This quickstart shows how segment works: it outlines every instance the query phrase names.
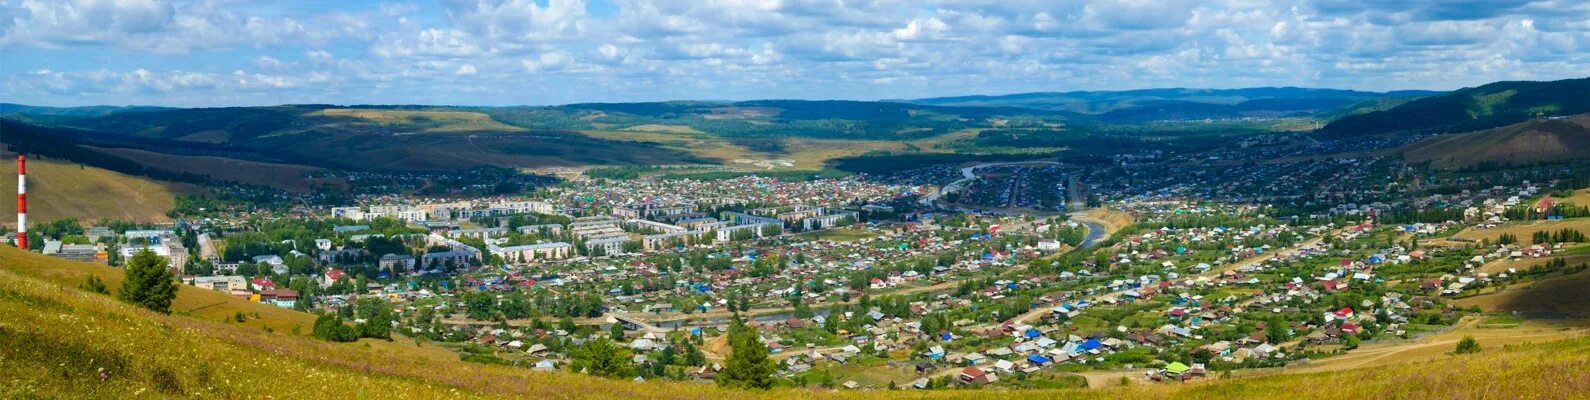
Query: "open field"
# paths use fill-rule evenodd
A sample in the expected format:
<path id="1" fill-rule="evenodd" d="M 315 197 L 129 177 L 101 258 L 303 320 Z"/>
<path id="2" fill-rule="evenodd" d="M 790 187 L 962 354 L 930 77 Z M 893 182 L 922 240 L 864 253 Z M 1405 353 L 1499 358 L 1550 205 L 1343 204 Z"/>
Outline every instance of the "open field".
<path id="1" fill-rule="evenodd" d="M 174 197 L 179 194 L 201 194 L 203 190 L 192 184 L 165 182 L 71 163 L 39 158 L 29 158 L 28 164 L 29 217 L 33 221 L 42 222 L 62 218 L 76 218 L 83 221 L 94 221 L 103 217 L 142 222 L 168 221 L 166 212 L 172 208 Z M 10 195 L 17 192 L 15 153 L 0 153 L 0 177 L 0 191 L 7 194 L 0 197 L 0 224 L 14 226 L 16 218 L 16 196 Z"/>
<path id="2" fill-rule="evenodd" d="M 315 167 L 297 165 L 259 162 L 212 156 L 191 156 L 167 154 L 127 148 L 92 148 L 98 151 L 136 161 L 145 165 L 163 170 L 206 175 L 215 180 L 236 182 L 255 185 L 268 186 L 288 191 L 309 192 L 313 186 L 346 187 L 346 181 L 315 181 L 306 178 L 306 174 L 322 170 Z"/>
<path id="3" fill-rule="evenodd" d="M 1565 198 L 1559 198 L 1553 197 L 1558 203 L 1569 203 L 1580 206 L 1590 206 L 1590 189 L 1581 189 L 1574 191 L 1572 196 Z"/>
<path id="4" fill-rule="evenodd" d="M 1510 222 L 1494 228 L 1483 229 L 1475 228 L 1467 228 L 1453 235 L 1452 238 L 1477 242 L 1487 238 L 1494 244 L 1502 234 L 1511 234 L 1518 237 L 1519 241 L 1528 244 L 1532 234 L 1538 231 L 1555 231 L 1567 228 L 1576 229 L 1582 232 L 1590 233 L 1590 218 L 1576 218 L 1552 221 Z"/>
<path id="5" fill-rule="evenodd" d="M 304 114 L 309 117 L 319 117 L 344 118 L 356 120 L 355 124 L 371 124 L 385 127 L 419 129 L 428 133 L 467 132 L 480 131 L 524 131 L 525 129 L 501 123 L 482 113 L 461 111 L 431 111 L 372 109 L 329 108 Z M 335 126 L 340 124 L 333 122 L 325 125 Z"/>
<path id="6" fill-rule="evenodd" d="M 1585 250 L 1590 250 L 1590 246 L 1582 245 L 1576 248 L 1571 248 L 1555 253 L 1551 257 L 1525 258 L 1515 260 L 1511 259 L 1499 259 L 1488 261 L 1481 267 L 1481 271 L 1492 274 L 1498 274 L 1513 269 L 1523 271 L 1533 267 L 1543 265 L 1559 257 L 1572 264 L 1590 261 L 1590 253 L 1586 253 Z"/>
<path id="7" fill-rule="evenodd" d="M 1572 275 L 1548 277 L 1531 283 L 1510 286 L 1498 292 L 1456 300 L 1457 304 L 1464 306 L 1476 305 L 1488 311 L 1515 312 L 1525 315 L 1553 318 L 1590 318 L 1590 300 L 1585 293 L 1590 286 L 1590 272 L 1581 272 Z M 1590 258 L 1581 258 L 1582 261 Z"/>
<path id="8" fill-rule="evenodd" d="M 839 399 L 966 399 L 1067 398 L 1086 399 L 1287 398 L 1298 392 L 1322 397 L 1396 399 L 1584 398 L 1590 391 L 1590 381 L 1583 379 L 1583 371 L 1590 366 L 1590 341 L 1582 338 L 1552 343 L 1543 335 L 1530 346 L 1501 346 L 1502 339 L 1480 339 L 1485 350 L 1478 354 L 1454 357 L 1436 355 L 1398 365 L 1188 383 L 1084 389 L 997 391 L 835 391 L 781 388 L 765 392 L 741 392 L 719 389 L 707 384 L 606 380 L 561 372 L 545 373 L 519 368 L 464 363 L 428 344 L 411 344 L 409 339 L 332 344 L 286 334 L 280 329 L 265 333 L 258 325 L 225 323 L 203 318 L 158 315 L 69 287 L 86 273 L 116 275 L 120 272 L 101 266 L 57 260 L 0 247 L 0 353 L 7 368 L 0 369 L 0 397 L 149 398 L 182 396 L 245 397 L 258 395 L 263 387 L 275 398 L 437 398 L 482 397 L 699 399 L 704 398 Z M 181 291 L 178 304 L 189 304 L 205 295 L 195 289 Z M 1431 343 L 1430 349 L 1451 348 L 1443 343 Z"/>
<path id="9" fill-rule="evenodd" d="M 724 139 L 701 133 L 666 132 L 644 131 L 611 131 L 589 130 L 579 132 L 587 136 L 601 139 L 623 141 L 634 141 L 654 143 L 666 148 L 687 152 L 698 157 L 721 160 L 729 160 L 760 157 L 742 146 L 733 144 Z"/>

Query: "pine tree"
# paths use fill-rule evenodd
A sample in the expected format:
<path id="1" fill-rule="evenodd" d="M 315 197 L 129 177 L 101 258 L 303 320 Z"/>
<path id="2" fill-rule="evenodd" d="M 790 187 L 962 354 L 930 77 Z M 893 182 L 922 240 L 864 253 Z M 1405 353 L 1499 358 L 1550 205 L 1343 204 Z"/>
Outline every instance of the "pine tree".
<path id="1" fill-rule="evenodd" d="M 166 314 L 170 314 L 171 304 L 177 293 L 177 280 L 167 267 L 167 260 L 157 255 L 148 249 L 144 249 L 136 254 L 127 262 L 125 279 L 116 298 L 125 302 Z"/>
<path id="2" fill-rule="evenodd" d="M 757 333 L 736 318 L 730 327 L 729 338 L 732 350 L 727 360 L 723 373 L 718 375 L 717 382 L 720 387 L 735 389 L 770 389 L 773 384 L 772 376 L 776 365 L 769 358 L 768 348 L 759 341 Z"/>

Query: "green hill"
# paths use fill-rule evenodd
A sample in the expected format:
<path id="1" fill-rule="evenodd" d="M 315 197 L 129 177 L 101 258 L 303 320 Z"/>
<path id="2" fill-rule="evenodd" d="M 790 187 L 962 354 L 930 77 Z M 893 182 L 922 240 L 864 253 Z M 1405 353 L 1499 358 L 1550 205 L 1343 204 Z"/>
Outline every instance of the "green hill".
<path id="1" fill-rule="evenodd" d="M 1479 354 L 1327 373 L 1285 374 L 1186 383 L 1083 389 L 1003 391 L 957 390 L 929 391 L 836 391 L 780 388 L 765 392 L 741 392 L 719 389 L 708 384 L 607 380 L 564 372 L 537 372 L 522 368 L 466 363 L 434 346 L 399 337 L 393 342 L 371 340 L 337 345 L 306 338 L 311 315 L 240 300 L 224 294 L 188 287 L 180 291 L 172 315 L 156 314 L 74 288 L 90 276 L 101 277 L 114 289 L 121 282 L 119 269 L 55 259 L 0 246 L 0 366 L 0 398 L 170 398 L 174 397 L 369 398 L 609 398 L 688 399 L 759 398 L 782 399 L 1001 399 L 1024 398 L 1108 399 L 1294 398 L 1300 392 L 1323 398 L 1425 399 L 1430 398 L 1501 399 L 1569 399 L 1590 397 L 1590 385 L 1583 372 L 1590 362 L 1590 338 L 1523 346 L 1487 348 Z M 239 313 L 247 316 L 244 323 L 229 322 Z"/>
<path id="2" fill-rule="evenodd" d="M 1580 114 L 1590 112 L 1590 78 L 1542 82 L 1515 81 L 1494 83 L 1410 101 L 1389 109 L 1347 116 L 1331 122 L 1317 132 L 1316 136 L 1325 139 L 1335 139 L 1394 133 L 1447 133 L 1466 132 L 1494 128 L 1518 123 L 1537 116 L 1554 116 Z"/>
<path id="3" fill-rule="evenodd" d="M 710 162 L 685 153 L 646 143 L 598 139 L 570 131 L 532 130 L 504 124 L 482 113 L 449 109 L 337 108 L 322 106 L 286 106 L 168 110 L 113 114 L 73 119 L 45 125 L 25 119 L 0 118 L 7 134 L 0 140 L 29 152 L 54 151 L 56 157 L 87 160 L 101 155 L 84 155 L 83 147 L 128 148 L 180 156 L 211 157 L 344 170 L 409 171 L 441 171 L 464 170 L 482 166 L 521 167 L 609 164 L 670 164 Z M 111 156 L 106 161 L 121 164 L 107 169 L 154 176 L 161 172 L 205 176 L 204 171 L 171 171 L 169 167 L 146 163 L 144 158 Z M 195 181 L 194 177 L 156 176 L 165 179 Z"/>

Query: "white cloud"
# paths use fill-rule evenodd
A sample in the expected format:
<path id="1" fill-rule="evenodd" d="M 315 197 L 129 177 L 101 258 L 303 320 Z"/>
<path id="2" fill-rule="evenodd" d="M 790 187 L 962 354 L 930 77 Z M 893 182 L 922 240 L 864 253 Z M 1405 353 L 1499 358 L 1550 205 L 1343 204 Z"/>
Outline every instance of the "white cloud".
<path id="1" fill-rule="evenodd" d="M 399 1 L 329 8 L 311 1 L 253 2 L 227 0 L 0 0 L 0 46 L 8 65 L 0 74 L 0 101 L 52 101 L 61 103 L 286 102 L 406 103 L 446 101 L 494 104 L 694 98 L 881 98 L 1025 91 L 1190 86 L 1302 85 L 1366 89 L 1451 88 L 1502 79 L 1550 79 L 1570 77 L 1590 69 L 1590 3 L 1567 0 L 1501 0 L 1493 2 L 1302 0 L 1261 1 L 1045 0 L 488 0 Z"/>
<path id="2" fill-rule="evenodd" d="M 533 58 L 522 60 L 522 64 L 525 69 L 534 72 L 544 72 L 561 70 L 569 65 L 574 59 L 567 53 L 561 52 L 547 52 Z"/>

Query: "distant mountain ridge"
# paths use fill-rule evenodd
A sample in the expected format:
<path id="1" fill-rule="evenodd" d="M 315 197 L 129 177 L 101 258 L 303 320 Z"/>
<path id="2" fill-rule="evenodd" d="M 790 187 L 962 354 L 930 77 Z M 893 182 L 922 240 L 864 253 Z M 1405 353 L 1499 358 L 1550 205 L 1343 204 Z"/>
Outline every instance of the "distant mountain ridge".
<path id="1" fill-rule="evenodd" d="M 1396 133 L 1459 133 L 1500 127 L 1519 123 L 1535 117 L 1572 115 L 1590 112 L 1590 78 L 1553 81 L 1511 81 L 1497 82 L 1410 101 L 1385 110 L 1345 116 L 1326 125 L 1315 135 L 1323 139 L 1336 139 Z"/>
<path id="2" fill-rule="evenodd" d="M 140 112 L 169 110 L 175 108 L 155 106 L 112 106 L 108 105 L 65 107 L 34 106 L 14 103 L 0 103 L 0 114 L 46 115 L 80 117 L 99 116 L 129 112 Z"/>
<path id="3" fill-rule="evenodd" d="M 1032 92 L 1001 95 L 978 95 L 899 100 L 906 103 L 951 106 L 1002 106 L 1069 111 L 1093 114 L 1101 114 L 1114 110 L 1149 103 L 1169 104 L 1179 102 L 1188 103 L 1234 105 L 1253 100 L 1264 99 L 1330 99 L 1336 101 L 1361 101 L 1386 97 L 1417 97 L 1433 95 L 1442 92 L 1414 90 L 1383 92 L 1373 92 L 1339 89 L 1287 87 L 1256 87 L 1254 88 L 1220 89 L 1164 88 L 1109 91 Z"/>
<path id="4" fill-rule="evenodd" d="M 1158 121 L 1221 119 L 1307 117 L 1319 119 L 1323 116 L 1349 114 L 1349 110 L 1367 108 L 1358 104 L 1380 102 L 1390 99 L 1408 99 L 1437 94 L 1441 92 L 1412 90 L 1385 92 L 1373 92 L 1350 90 L 1289 87 L 1259 87 L 1235 89 L 1202 89 L 1174 88 L 1109 91 L 1034 92 L 1003 95 L 979 95 L 900 100 L 912 104 L 948 106 L 1011 107 L 1079 113 L 1090 119 L 1108 123 L 1133 123 Z"/>

